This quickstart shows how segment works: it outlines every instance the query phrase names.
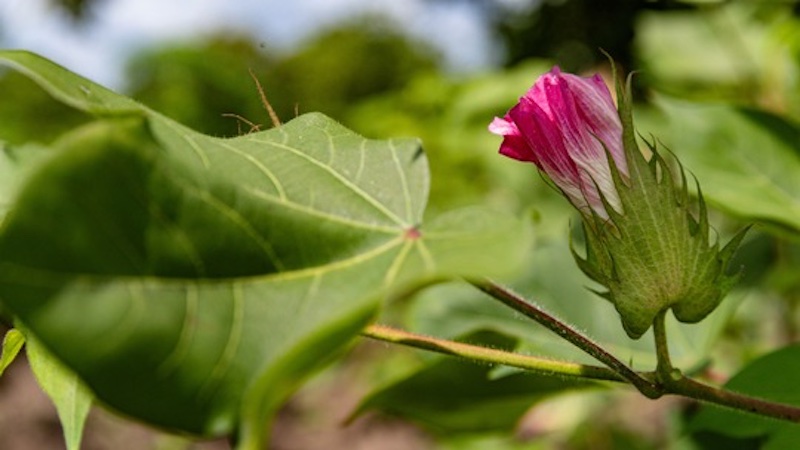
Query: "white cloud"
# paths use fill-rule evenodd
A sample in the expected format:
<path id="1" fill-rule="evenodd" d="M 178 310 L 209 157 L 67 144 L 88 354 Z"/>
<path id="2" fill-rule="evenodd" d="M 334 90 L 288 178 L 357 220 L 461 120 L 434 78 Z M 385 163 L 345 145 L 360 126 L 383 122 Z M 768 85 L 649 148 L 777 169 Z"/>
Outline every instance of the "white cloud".
<path id="1" fill-rule="evenodd" d="M 76 72 L 101 81 L 111 81 L 118 76 L 115 66 L 120 61 L 104 49 L 102 43 L 92 38 L 91 34 L 83 33 L 79 28 L 73 27 L 65 13 L 58 9 L 52 7 L 44 0 L 7 0 L 0 3 L 0 26 L 3 31 L 3 47 L 23 49 L 35 51 L 63 65 Z"/>

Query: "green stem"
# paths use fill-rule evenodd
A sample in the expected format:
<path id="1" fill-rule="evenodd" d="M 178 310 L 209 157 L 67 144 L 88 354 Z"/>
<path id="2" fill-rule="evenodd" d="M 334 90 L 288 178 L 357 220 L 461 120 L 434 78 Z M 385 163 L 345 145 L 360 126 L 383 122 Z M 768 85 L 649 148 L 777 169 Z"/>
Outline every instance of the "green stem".
<path id="1" fill-rule="evenodd" d="M 520 296 L 501 286 L 489 280 L 476 281 L 472 279 L 471 283 L 480 290 L 518 312 L 534 320 L 604 364 L 613 371 L 636 387 L 641 393 L 649 398 L 655 399 L 663 395 L 663 390 L 655 383 L 636 372 L 590 339 L 573 328 Z"/>
<path id="2" fill-rule="evenodd" d="M 665 392 L 740 410 L 774 418 L 796 422 L 800 422 L 800 408 L 745 395 L 701 383 L 685 376 L 677 369 L 673 368 L 670 358 L 666 333 L 665 320 L 667 309 L 656 315 L 653 325 L 657 358 L 656 380 Z"/>
<path id="3" fill-rule="evenodd" d="M 473 282 L 471 283 L 487 294 L 519 312 L 536 321 L 599 360 L 620 376 L 631 383 L 645 396 L 654 399 L 666 394 L 673 394 L 761 415 L 794 422 L 800 422 L 800 408 L 729 391 L 722 388 L 707 385 L 686 377 L 672 366 L 668 348 L 665 321 L 667 310 L 660 312 L 654 321 L 654 334 L 658 361 L 654 382 L 634 371 L 578 331 L 512 292 L 490 281 Z"/>
<path id="4" fill-rule="evenodd" d="M 552 360 L 529 356 L 421 335 L 382 325 L 371 325 L 361 332 L 363 336 L 373 339 L 481 362 L 506 365 L 541 374 L 573 378 L 620 382 L 629 381 L 614 371 L 607 368 Z M 659 396 L 671 394 L 782 420 L 800 423 L 800 407 L 777 403 L 704 384 L 685 376 L 672 368 L 667 359 L 659 359 L 668 362 L 659 367 L 670 368 L 667 376 L 655 375 L 658 382 L 655 386 Z M 666 336 L 661 325 L 657 325 L 660 330 L 655 335 L 665 338 L 659 342 L 666 344 Z M 666 351 L 666 345 L 656 344 Z"/>
<path id="5" fill-rule="evenodd" d="M 663 387 L 669 393 L 730 408 L 764 416 L 796 423 L 800 423 L 800 407 L 774 402 L 760 398 L 754 397 L 701 383 L 695 380 L 680 375 L 665 379 Z"/>
<path id="6" fill-rule="evenodd" d="M 488 280 L 470 282 L 486 294 L 539 323 L 605 364 L 609 368 L 557 361 L 424 336 L 380 325 L 369 326 L 361 333 L 369 338 L 483 362 L 506 365 L 542 374 L 609 381 L 626 381 L 632 384 L 645 396 L 655 399 L 667 394 L 676 395 L 773 418 L 800 423 L 800 407 L 773 402 L 701 383 L 684 375 L 672 366 L 669 353 L 665 325 L 666 310 L 658 314 L 653 325 L 658 362 L 655 373 L 639 373 L 634 371 L 583 334 L 514 293 Z"/>
<path id="7" fill-rule="evenodd" d="M 657 314 L 653 323 L 653 329 L 655 342 L 657 361 L 656 378 L 659 383 L 664 384 L 670 379 L 681 376 L 680 372 L 673 368 L 670 357 L 669 352 L 666 334 L 666 330 L 665 319 L 667 311 L 666 309 Z"/>
<path id="8" fill-rule="evenodd" d="M 578 364 L 525 355 L 421 335 L 383 325 L 371 325 L 361 332 L 363 336 L 382 341 L 421 349 L 481 362 L 510 366 L 545 375 L 554 375 L 566 377 L 620 382 L 624 380 L 612 370 L 602 367 Z"/>

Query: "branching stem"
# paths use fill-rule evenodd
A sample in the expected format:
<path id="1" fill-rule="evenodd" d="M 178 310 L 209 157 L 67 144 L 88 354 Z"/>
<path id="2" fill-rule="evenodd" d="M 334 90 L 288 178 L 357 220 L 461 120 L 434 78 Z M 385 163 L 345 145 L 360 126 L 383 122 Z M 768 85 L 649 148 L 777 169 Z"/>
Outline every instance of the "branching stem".
<path id="1" fill-rule="evenodd" d="M 598 344 L 572 327 L 515 293 L 489 280 L 473 281 L 470 282 L 480 290 L 509 307 L 542 325 L 585 352 L 607 366 L 613 371 L 636 387 L 641 393 L 649 398 L 657 398 L 664 394 L 657 384 L 634 371 L 628 366 L 608 352 Z"/>
<path id="2" fill-rule="evenodd" d="M 655 372 L 636 372 L 580 332 L 513 292 L 489 280 L 473 281 L 472 284 L 486 294 L 539 323 L 595 358 L 608 367 L 602 367 L 572 363 L 525 355 L 416 334 L 383 325 L 373 325 L 366 328 L 361 334 L 369 338 L 468 359 L 474 361 L 505 365 L 547 375 L 605 381 L 628 382 L 649 398 L 655 399 L 667 394 L 676 395 L 773 418 L 800 423 L 800 407 L 778 403 L 705 384 L 688 377 L 672 366 L 669 353 L 665 325 L 666 310 L 658 314 L 653 325 L 658 362 Z"/>
<path id="3" fill-rule="evenodd" d="M 800 422 L 800 408 L 793 406 L 774 402 L 738 393 L 721 388 L 707 385 L 685 376 L 677 369 L 673 367 L 670 359 L 666 334 L 665 317 L 668 310 L 664 310 L 655 317 L 653 327 L 657 358 L 656 379 L 662 390 L 666 393 L 682 396 L 756 414 L 794 422 Z"/>

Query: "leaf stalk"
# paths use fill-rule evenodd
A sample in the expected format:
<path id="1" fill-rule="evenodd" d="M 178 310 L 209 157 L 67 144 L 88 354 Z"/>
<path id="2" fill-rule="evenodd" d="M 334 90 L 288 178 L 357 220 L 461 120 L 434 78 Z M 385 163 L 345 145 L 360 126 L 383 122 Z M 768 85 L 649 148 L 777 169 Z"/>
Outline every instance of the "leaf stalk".
<path id="1" fill-rule="evenodd" d="M 613 371 L 604 367 L 579 364 L 526 355 L 459 342 L 422 335 L 384 325 L 371 325 L 362 331 L 363 336 L 373 339 L 481 362 L 486 362 L 513 367 L 536 373 L 563 377 L 622 382 L 626 381 Z"/>

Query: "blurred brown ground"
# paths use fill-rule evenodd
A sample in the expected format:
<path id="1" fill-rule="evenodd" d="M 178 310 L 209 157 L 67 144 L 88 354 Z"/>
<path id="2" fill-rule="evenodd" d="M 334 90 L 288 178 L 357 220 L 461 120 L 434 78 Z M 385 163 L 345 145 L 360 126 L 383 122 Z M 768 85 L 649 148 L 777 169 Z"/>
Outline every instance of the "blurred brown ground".
<path id="1" fill-rule="evenodd" d="M 281 412 L 274 426 L 271 450 L 426 450 L 434 448 L 431 439 L 415 427 L 401 421 L 367 414 L 347 427 L 342 423 L 357 404 L 363 393 L 345 370 L 322 380 L 314 380 L 292 399 Z M 0 450 L 65 450 L 61 427 L 54 406 L 37 385 L 23 352 L 0 378 Z M 142 424 L 119 417 L 99 407 L 93 407 L 85 427 L 82 450 L 230 450 L 230 446 L 226 441 L 192 442 L 168 435 Z"/>

